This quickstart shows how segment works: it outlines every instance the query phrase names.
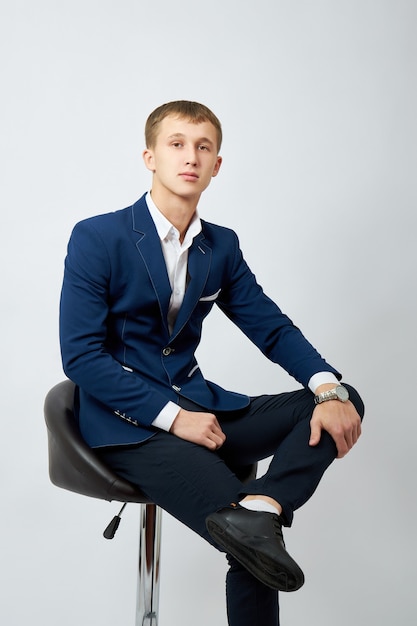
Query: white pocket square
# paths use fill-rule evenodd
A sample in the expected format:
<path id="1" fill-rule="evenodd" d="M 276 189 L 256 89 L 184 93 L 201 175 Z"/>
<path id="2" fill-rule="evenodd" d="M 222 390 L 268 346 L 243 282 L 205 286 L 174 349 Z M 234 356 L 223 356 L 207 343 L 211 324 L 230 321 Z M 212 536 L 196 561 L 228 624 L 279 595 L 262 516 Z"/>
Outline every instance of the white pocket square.
<path id="1" fill-rule="evenodd" d="M 199 302 L 206 301 L 215 301 L 220 293 L 221 289 L 218 290 L 218 291 L 211 295 L 205 296 L 200 298 Z"/>

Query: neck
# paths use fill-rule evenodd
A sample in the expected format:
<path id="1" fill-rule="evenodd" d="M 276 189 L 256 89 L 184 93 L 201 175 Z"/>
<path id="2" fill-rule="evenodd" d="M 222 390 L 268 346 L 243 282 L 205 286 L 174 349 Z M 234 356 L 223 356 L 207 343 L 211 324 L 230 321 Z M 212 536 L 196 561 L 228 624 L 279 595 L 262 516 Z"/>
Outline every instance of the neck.
<path id="1" fill-rule="evenodd" d="M 152 188 L 151 195 L 153 201 L 158 209 L 179 232 L 180 234 L 180 241 L 182 242 L 185 236 L 185 234 L 196 211 L 198 199 L 192 198 L 186 198 L 159 193 L 157 189 Z"/>

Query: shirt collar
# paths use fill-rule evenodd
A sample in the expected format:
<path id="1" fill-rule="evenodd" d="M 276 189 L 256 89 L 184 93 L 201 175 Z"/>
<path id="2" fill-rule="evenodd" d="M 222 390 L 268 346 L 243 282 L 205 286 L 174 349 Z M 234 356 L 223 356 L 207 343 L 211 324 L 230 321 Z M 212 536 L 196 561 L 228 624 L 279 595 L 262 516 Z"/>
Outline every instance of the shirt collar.
<path id="1" fill-rule="evenodd" d="M 155 225 L 160 240 L 163 241 L 172 234 L 175 233 L 177 238 L 179 237 L 179 232 L 161 212 L 154 203 L 150 192 L 148 192 L 145 199 L 150 213 Z M 197 210 L 193 216 L 185 236 L 183 244 L 184 245 L 189 242 L 191 242 L 194 237 L 201 232 L 202 228 L 200 219 Z"/>

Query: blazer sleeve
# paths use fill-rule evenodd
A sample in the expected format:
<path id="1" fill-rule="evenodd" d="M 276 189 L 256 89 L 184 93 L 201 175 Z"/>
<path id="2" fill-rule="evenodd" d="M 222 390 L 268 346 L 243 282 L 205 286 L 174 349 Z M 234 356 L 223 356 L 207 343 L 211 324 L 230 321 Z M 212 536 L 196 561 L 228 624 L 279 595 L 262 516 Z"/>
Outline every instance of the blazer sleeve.
<path id="1" fill-rule="evenodd" d="M 229 249 L 233 250 L 230 277 L 227 287 L 222 290 L 217 302 L 220 308 L 247 336 L 263 353 L 271 361 L 280 365 L 293 377 L 306 388 L 312 375 L 322 371 L 327 371 L 331 372 L 341 379 L 341 374 L 324 359 L 304 336 L 301 331 L 292 321 L 263 291 L 244 259 L 235 233 L 231 230 L 233 241 Z"/>
<path id="2" fill-rule="evenodd" d="M 107 330 L 106 322 L 109 312 L 109 283 L 112 269 L 109 251 L 100 234 L 88 219 L 76 225 L 71 236 L 65 261 L 64 275 L 60 303 L 60 341 L 63 367 L 66 375 L 85 391 L 114 411 L 133 418 L 145 426 L 149 426 L 167 403 L 169 399 L 137 375 L 125 370 L 106 348 Z"/>

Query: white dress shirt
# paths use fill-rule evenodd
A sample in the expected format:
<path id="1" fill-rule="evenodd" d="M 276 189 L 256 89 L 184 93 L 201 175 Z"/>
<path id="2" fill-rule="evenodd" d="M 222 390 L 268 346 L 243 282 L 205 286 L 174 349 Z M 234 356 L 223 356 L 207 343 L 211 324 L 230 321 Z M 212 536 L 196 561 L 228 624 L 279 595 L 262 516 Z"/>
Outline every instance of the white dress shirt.
<path id="1" fill-rule="evenodd" d="M 165 217 L 158 209 L 154 203 L 149 192 L 146 197 L 146 201 L 160 239 L 163 254 L 172 291 L 169 307 L 168 318 L 168 325 L 171 333 L 185 294 L 187 278 L 188 254 L 189 249 L 195 236 L 201 232 L 201 223 L 197 211 L 193 216 L 182 243 L 180 241 L 180 233 Z"/>
<path id="2" fill-rule="evenodd" d="M 165 217 L 154 204 L 150 192 L 146 196 L 146 202 L 160 239 L 163 254 L 172 291 L 168 314 L 168 326 L 171 333 L 183 300 L 187 284 L 188 251 L 195 236 L 202 231 L 200 219 L 196 211 L 191 221 L 182 243 L 180 241 L 180 233 Z M 163 430 L 169 431 L 180 409 L 178 405 L 170 400 L 153 422 L 153 426 Z M 338 380 L 332 372 L 319 372 L 312 376 L 307 385 L 313 393 L 320 384 L 331 383 L 338 384 Z"/>

